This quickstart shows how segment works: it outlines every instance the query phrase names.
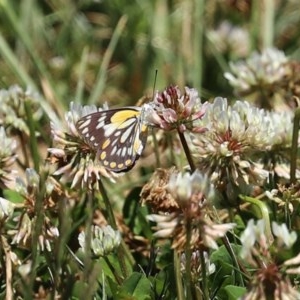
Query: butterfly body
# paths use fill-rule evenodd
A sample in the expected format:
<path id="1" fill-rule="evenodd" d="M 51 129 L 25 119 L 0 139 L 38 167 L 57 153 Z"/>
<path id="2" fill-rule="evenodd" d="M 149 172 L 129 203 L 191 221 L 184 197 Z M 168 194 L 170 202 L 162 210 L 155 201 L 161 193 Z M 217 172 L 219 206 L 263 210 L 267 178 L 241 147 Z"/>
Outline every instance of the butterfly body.
<path id="1" fill-rule="evenodd" d="M 122 107 L 124 108 L 113 109 L 101 111 L 84 116 L 77 122 L 76 126 L 78 131 L 83 137 L 86 143 L 92 148 L 97 151 L 97 156 L 105 168 L 115 172 L 124 172 L 129 170 L 134 166 L 135 162 L 140 156 L 145 146 L 148 126 L 143 122 L 143 108 L 139 107 Z"/>

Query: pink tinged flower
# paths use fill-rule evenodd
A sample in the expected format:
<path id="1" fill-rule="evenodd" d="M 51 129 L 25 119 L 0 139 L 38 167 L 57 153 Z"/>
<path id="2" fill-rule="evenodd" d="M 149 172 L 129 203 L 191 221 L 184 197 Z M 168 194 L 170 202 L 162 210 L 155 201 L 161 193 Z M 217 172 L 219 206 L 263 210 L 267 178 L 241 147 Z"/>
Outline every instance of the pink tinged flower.
<path id="1" fill-rule="evenodd" d="M 146 105 L 145 121 L 148 125 L 166 130 L 180 129 L 180 131 L 191 130 L 196 126 L 193 122 L 203 117 L 205 110 L 205 105 L 201 104 L 201 103 L 197 90 L 186 87 L 183 95 L 177 86 L 171 86 L 160 93 L 156 93 L 154 100 Z"/>
<path id="2" fill-rule="evenodd" d="M 178 121 L 176 113 L 173 109 L 167 108 L 164 111 L 163 109 L 162 115 L 164 119 L 165 119 L 167 123 L 174 123 Z"/>

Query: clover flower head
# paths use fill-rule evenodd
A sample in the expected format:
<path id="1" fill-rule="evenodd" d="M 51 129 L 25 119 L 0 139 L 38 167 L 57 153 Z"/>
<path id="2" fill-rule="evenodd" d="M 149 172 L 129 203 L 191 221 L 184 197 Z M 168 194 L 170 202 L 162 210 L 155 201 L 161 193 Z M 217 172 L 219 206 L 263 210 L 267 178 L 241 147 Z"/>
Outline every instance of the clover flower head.
<path id="1" fill-rule="evenodd" d="M 145 106 L 145 120 L 148 125 L 166 130 L 170 130 L 177 129 L 183 132 L 187 130 L 204 130 L 201 128 L 195 129 L 194 121 L 201 119 L 205 112 L 205 104 L 202 105 L 196 89 L 186 87 L 183 95 L 177 86 L 170 86 L 161 93 L 157 92 L 153 101 L 146 105 Z"/>
<path id="2" fill-rule="evenodd" d="M 300 293 L 293 288 L 290 275 L 300 274 L 300 270 L 299 266 L 300 262 L 300 255 L 298 255 L 281 263 L 279 262 L 283 260 L 276 257 L 277 253 L 282 255 L 285 250 L 290 250 L 296 240 L 297 236 L 295 232 L 289 232 L 285 224 L 280 225 L 275 222 L 272 223 L 273 235 L 268 237 L 266 233 L 266 225 L 264 221 L 259 219 L 256 224 L 252 218 L 248 223 L 246 228 L 241 237 L 242 248 L 240 256 L 253 266 L 255 273 L 251 276 L 251 280 L 247 293 L 240 299 L 244 300 L 257 299 L 267 299 L 270 297 L 273 299 L 299 299 Z"/>
<path id="3" fill-rule="evenodd" d="M 238 57 L 244 57 L 248 54 L 250 47 L 250 42 L 249 35 L 248 31 L 243 28 L 239 27 L 233 25 L 227 21 L 223 21 L 215 30 L 208 31 L 208 37 L 212 42 L 220 53 L 230 53 L 231 56 Z"/>
<path id="4" fill-rule="evenodd" d="M 29 130 L 28 126 L 26 122 L 26 116 L 25 103 L 31 106 L 30 107 L 33 119 L 37 121 L 40 120 L 43 114 L 42 109 L 40 105 L 41 98 L 39 94 L 31 89 L 24 90 L 19 86 L 15 85 L 7 89 L 0 89 L 0 124 L 7 128 L 11 127 L 25 133 L 27 135 L 29 135 Z"/>
<path id="5" fill-rule="evenodd" d="M 147 216 L 147 220 L 157 223 L 155 230 L 154 236 L 158 238 L 172 238 L 172 248 L 182 251 L 185 247 L 186 243 L 187 231 L 186 224 L 191 222 L 191 249 L 196 250 L 202 247 L 207 247 L 215 249 L 219 247 L 216 242 L 218 238 L 224 236 L 227 231 L 233 228 L 236 224 L 215 224 L 209 217 L 208 209 L 211 203 L 211 200 L 215 198 L 215 191 L 208 177 L 197 170 L 193 174 L 187 173 L 180 173 L 172 168 L 168 176 L 168 180 L 163 180 L 159 186 L 156 185 L 152 187 L 156 189 L 152 196 L 154 199 L 154 204 L 158 202 L 156 198 L 158 196 L 160 202 L 165 202 L 170 203 L 175 203 L 170 210 L 170 205 L 164 205 L 159 202 L 159 210 L 155 205 L 155 210 L 158 214 L 152 214 Z M 146 191 L 142 191 L 142 197 L 146 195 Z M 151 191 L 147 191 L 147 195 L 151 195 Z M 151 201 L 147 202 L 151 205 Z"/>
<path id="6" fill-rule="evenodd" d="M 239 61 L 235 63 L 231 63 L 230 66 L 231 72 L 226 72 L 224 75 L 225 77 L 234 88 L 237 94 L 245 94 L 251 92 L 260 88 L 264 86 L 271 86 L 280 83 L 288 73 L 287 63 L 288 59 L 283 52 L 274 48 L 267 48 L 260 53 L 254 52 L 247 60 L 243 61 Z"/>
<path id="7" fill-rule="evenodd" d="M 175 200 L 177 201 L 180 206 L 184 206 L 188 205 L 188 201 L 193 201 L 193 198 L 197 197 L 199 199 L 212 199 L 214 196 L 214 191 L 210 182 L 207 176 L 202 174 L 197 170 L 192 174 L 188 172 L 182 173 L 173 173 L 170 178 L 167 188 Z"/>
<path id="8" fill-rule="evenodd" d="M 208 105 L 206 111 L 204 118 L 202 120 L 203 126 L 208 129 L 200 134 L 193 133 L 191 136 L 192 143 L 191 152 L 197 165 L 197 168 L 212 175 L 213 182 L 218 186 L 220 182 L 226 183 L 225 187 L 227 195 L 231 197 L 241 192 L 249 193 L 249 184 L 255 185 L 263 183 L 268 176 L 268 172 L 260 165 L 251 161 L 250 156 L 255 153 L 262 152 L 271 147 L 271 143 L 274 133 L 267 118 L 264 110 L 251 106 L 247 102 L 237 101 L 233 106 L 229 106 L 225 98 L 217 97 L 212 104 Z"/>
<path id="9" fill-rule="evenodd" d="M 108 225 L 103 227 L 96 226 L 92 226 L 91 228 L 92 232 L 91 249 L 93 254 L 97 257 L 105 256 L 109 254 L 113 251 L 120 245 L 121 241 L 121 235 L 119 231 L 117 230 L 113 230 L 111 226 Z M 78 237 L 78 240 L 81 248 L 84 253 L 85 250 L 85 239 L 86 237 L 84 232 L 81 232 Z"/>
<path id="10" fill-rule="evenodd" d="M 102 110 L 101 108 L 97 110 L 96 106 L 85 106 L 83 107 L 77 104 L 71 103 L 70 109 L 65 116 L 67 127 L 65 130 L 56 124 L 52 123 L 51 126 L 51 132 L 53 137 L 54 147 L 48 149 L 50 156 L 50 161 L 57 164 L 57 169 L 53 175 L 56 176 L 60 176 L 60 182 L 65 183 L 71 183 L 71 188 L 80 185 L 89 189 L 98 188 L 98 181 L 102 176 L 110 178 L 112 180 L 119 175 L 104 168 L 96 157 L 95 149 L 91 149 L 82 136 L 77 132 L 76 125 L 77 121 L 82 117 L 88 114 Z M 103 109 L 107 109 L 106 104 Z"/>

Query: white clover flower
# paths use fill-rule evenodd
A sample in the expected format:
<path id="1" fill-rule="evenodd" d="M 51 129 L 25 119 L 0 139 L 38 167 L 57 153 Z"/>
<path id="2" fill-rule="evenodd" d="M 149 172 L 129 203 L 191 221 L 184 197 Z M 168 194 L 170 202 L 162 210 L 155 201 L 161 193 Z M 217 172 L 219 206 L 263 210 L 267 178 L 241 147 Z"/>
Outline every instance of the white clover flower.
<path id="1" fill-rule="evenodd" d="M 167 131 L 177 129 L 183 132 L 187 130 L 194 130 L 194 121 L 202 118 L 205 112 L 205 108 L 206 104 L 202 104 L 196 89 L 186 87 L 183 95 L 177 86 L 170 86 L 160 93 L 156 93 L 153 101 L 146 105 L 145 120 L 148 125 L 160 128 Z M 201 130 L 198 127 L 197 130 Z"/>
<path id="2" fill-rule="evenodd" d="M 6 127 L 11 127 L 25 133 L 29 136 L 29 130 L 28 125 L 26 122 L 25 101 L 30 104 L 32 114 L 32 118 L 37 121 L 41 119 L 43 112 L 40 104 L 41 100 L 41 96 L 36 92 L 31 89 L 23 90 L 20 86 L 14 85 L 6 89 L 0 89 L 0 124 Z"/>
<path id="3" fill-rule="evenodd" d="M 187 201 L 191 199 L 193 195 L 204 197 L 207 199 L 212 199 L 214 195 L 214 191 L 210 182 L 207 176 L 202 174 L 197 170 L 193 174 L 187 173 L 189 172 L 183 173 L 177 173 L 179 174 L 174 173 L 171 175 L 170 180 L 168 184 L 168 190 L 176 201 L 181 205 L 185 206 Z"/>
<path id="4" fill-rule="evenodd" d="M 228 53 L 232 56 L 239 57 L 244 57 L 248 54 L 250 49 L 250 45 L 249 32 L 245 29 L 241 27 L 234 26 L 227 21 L 222 21 L 219 25 L 215 30 L 208 30 L 207 35 L 209 39 L 219 52 L 224 53 Z"/>
<path id="5" fill-rule="evenodd" d="M 117 230 L 113 230 L 111 226 L 110 227 L 109 225 L 104 227 L 94 226 L 91 227 L 92 232 L 91 249 L 93 254 L 98 257 L 107 255 L 109 254 L 119 246 L 121 242 L 121 235 L 119 231 Z M 81 232 L 78 237 L 78 240 L 81 248 L 84 253 L 85 249 L 85 232 Z"/>
<path id="6" fill-rule="evenodd" d="M 81 117 L 102 110 L 101 108 L 97 109 L 96 106 L 82 106 L 72 103 L 70 105 L 70 110 L 65 115 L 67 126 L 66 130 L 57 124 L 51 123 L 51 132 L 53 137 L 54 147 L 47 149 L 51 156 L 50 161 L 59 165 L 58 169 L 54 173 L 53 175 L 60 176 L 60 182 L 64 183 L 71 182 L 71 187 L 73 188 L 79 185 L 90 189 L 94 188 L 98 189 L 98 182 L 101 176 L 107 177 L 112 180 L 121 175 L 106 169 L 97 158 L 94 149 L 90 149 L 83 138 L 78 132 L 76 128 L 76 124 Z M 104 109 L 108 108 L 105 103 Z"/>
<path id="7" fill-rule="evenodd" d="M 289 275 L 300 275 L 300 254 L 294 257 L 285 261 L 282 263 L 282 257 L 278 260 L 277 254 L 283 255 L 284 251 L 292 247 L 296 240 L 297 236 L 295 232 L 289 232 L 285 224 L 279 225 L 275 222 L 272 223 L 272 226 L 274 238 L 267 238 L 264 232 L 265 230 L 265 223 L 260 219 L 256 224 L 251 219 L 248 223 L 246 228 L 241 237 L 242 246 L 241 257 L 251 264 L 255 272 L 252 275 L 248 290 L 241 300 L 262 299 L 266 299 L 270 297 L 273 299 L 300 299 L 300 294 L 295 288 L 291 282 Z"/>
<path id="8" fill-rule="evenodd" d="M 267 48 L 261 53 L 254 52 L 247 60 L 243 61 L 239 61 L 235 63 L 230 63 L 231 72 L 226 72 L 224 75 L 225 77 L 234 88 L 237 93 L 248 92 L 261 86 L 271 85 L 280 82 L 287 74 L 289 70 L 286 64 L 288 60 L 284 53 L 279 50 L 271 48 Z"/>
<path id="9" fill-rule="evenodd" d="M 229 106 L 225 98 L 217 97 L 212 104 L 207 106 L 205 115 L 201 121 L 203 126 L 208 129 L 200 134 L 193 133 L 191 138 L 192 142 L 191 152 L 198 169 L 211 175 L 212 181 L 217 184 L 220 182 L 228 182 L 226 187 L 229 198 L 233 198 L 240 193 L 249 193 L 250 185 L 260 185 L 268 178 L 269 172 L 263 169 L 263 166 L 253 162 L 251 156 L 258 153 L 263 153 L 271 147 L 274 132 L 264 110 L 251 106 L 248 102 L 237 101 L 234 105 Z"/>

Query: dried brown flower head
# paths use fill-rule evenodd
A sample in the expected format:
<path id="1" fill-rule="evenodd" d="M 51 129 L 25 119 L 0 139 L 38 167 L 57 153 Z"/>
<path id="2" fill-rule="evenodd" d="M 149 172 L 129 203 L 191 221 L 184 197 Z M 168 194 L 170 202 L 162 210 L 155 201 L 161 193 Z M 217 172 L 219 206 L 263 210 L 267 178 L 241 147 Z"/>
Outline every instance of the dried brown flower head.
<path id="1" fill-rule="evenodd" d="M 141 200 L 142 204 L 146 204 L 150 206 L 153 212 L 168 212 L 170 213 L 174 211 L 178 211 L 179 206 L 168 189 L 167 188 L 171 174 L 175 173 L 175 168 L 167 169 L 157 169 L 152 176 L 147 184 L 145 184 L 141 192 Z"/>

